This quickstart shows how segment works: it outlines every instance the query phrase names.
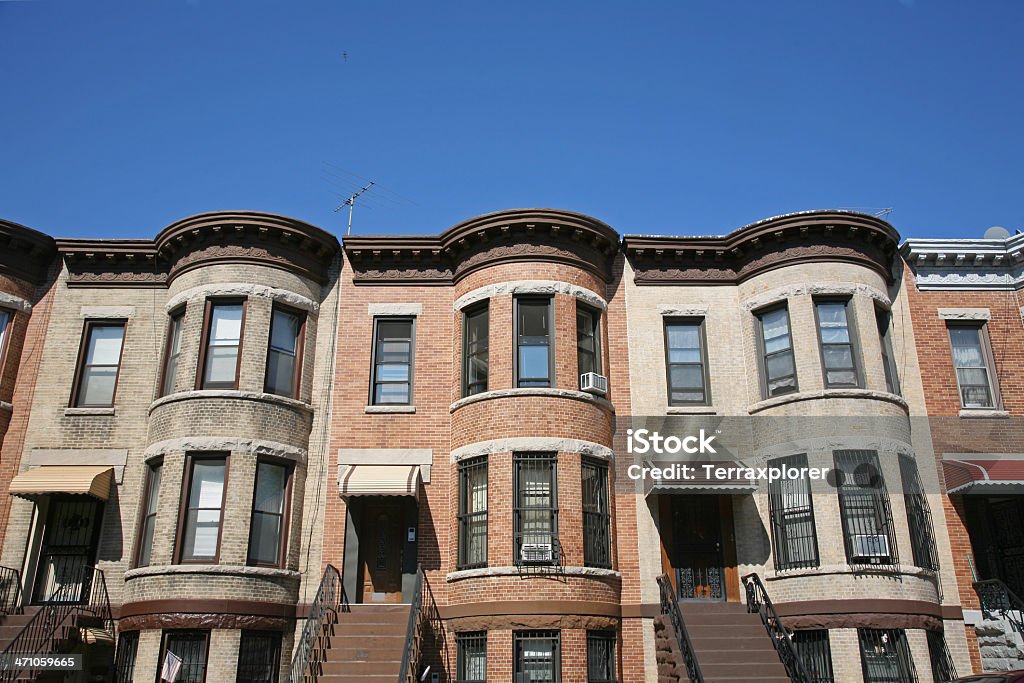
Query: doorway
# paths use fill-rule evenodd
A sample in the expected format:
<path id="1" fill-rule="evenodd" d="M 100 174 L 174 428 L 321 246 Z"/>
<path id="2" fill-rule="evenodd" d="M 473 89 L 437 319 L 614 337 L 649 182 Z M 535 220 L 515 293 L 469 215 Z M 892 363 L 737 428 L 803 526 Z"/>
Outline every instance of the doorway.
<path id="1" fill-rule="evenodd" d="M 346 584 L 346 592 L 354 597 L 354 602 L 368 604 L 400 604 L 411 599 L 417 571 L 417 545 L 416 541 L 418 506 L 413 496 L 357 496 L 349 499 L 345 551 L 346 574 L 353 577 L 352 584 Z"/>
<path id="2" fill-rule="evenodd" d="M 737 580 L 731 498 L 725 495 L 699 494 L 661 495 L 659 503 L 659 524 L 662 542 L 663 571 L 671 578 L 679 600 L 719 601 L 738 600 L 738 587 L 732 586 Z"/>
<path id="3" fill-rule="evenodd" d="M 102 504 L 97 500 L 83 496 L 53 496 L 49 502 L 31 601 L 36 604 L 54 602 L 76 603 L 87 599 L 91 580 L 91 568 L 95 562 L 99 538 Z"/>

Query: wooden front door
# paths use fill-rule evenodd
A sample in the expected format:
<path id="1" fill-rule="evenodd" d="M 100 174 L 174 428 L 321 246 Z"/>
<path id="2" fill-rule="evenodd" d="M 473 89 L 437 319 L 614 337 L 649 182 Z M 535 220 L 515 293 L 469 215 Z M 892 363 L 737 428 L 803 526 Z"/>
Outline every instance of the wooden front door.
<path id="1" fill-rule="evenodd" d="M 368 498 L 363 508 L 362 519 L 363 532 L 360 539 L 360 561 L 362 573 L 361 603 L 402 603 L 402 552 L 405 542 L 403 532 L 404 500 L 397 497 Z"/>
<path id="2" fill-rule="evenodd" d="M 726 600 L 724 562 L 719 499 L 717 495 L 696 494 L 671 496 L 671 527 L 672 541 L 670 549 L 670 559 L 675 575 L 677 595 L 681 600 L 711 600 L 722 601 Z"/>

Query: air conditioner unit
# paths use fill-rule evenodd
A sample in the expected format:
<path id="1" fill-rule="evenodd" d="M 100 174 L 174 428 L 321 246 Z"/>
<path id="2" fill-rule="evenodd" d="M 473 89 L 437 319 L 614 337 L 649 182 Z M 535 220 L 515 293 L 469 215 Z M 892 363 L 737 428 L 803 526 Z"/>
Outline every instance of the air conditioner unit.
<path id="1" fill-rule="evenodd" d="M 607 392 L 607 377 L 596 373 L 591 372 L 580 375 L 580 386 L 582 391 L 599 395 L 605 395 Z"/>
<path id="2" fill-rule="evenodd" d="M 889 540 L 887 535 L 883 534 L 877 534 L 873 535 L 854 535 L 852 539 L 854 557 L 867 558 L 873 563 L 879 563 L 882 559 L 886 559 L 890 558 Z"/>
<path id="3" fill-rule="evenodd" d="M 553 561 L 553 552 L 551 543 L 522 543 L 520 553 L 521 560 L 525 563 L 549 563 Z"/>

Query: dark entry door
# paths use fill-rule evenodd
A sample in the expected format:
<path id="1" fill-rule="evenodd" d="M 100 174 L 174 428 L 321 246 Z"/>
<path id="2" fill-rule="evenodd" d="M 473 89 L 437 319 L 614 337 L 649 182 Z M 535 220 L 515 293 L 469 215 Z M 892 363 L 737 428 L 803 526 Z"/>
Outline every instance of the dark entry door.
<path id="1" fill-rule="evenodd" d="M 721 601 L 726 599 L 724 588 L 724 568 L 718 495 L 695 495 L 673 496 L 672 513 L 673 544 L 672 551 L 672 565 L 675 569 L 678 595 L 680 599 Z"/>
<path id="2" fill-rule="evenodd" d="M 400 603 L 402 599 L 402 552 L 405 541 L 403 534 L 404 508 L 402 499 L 398 497 L 367 498 L 363 509 L 362 520 L 363 531 L 360 541 L 361 562 L 363 570 L 362 603 Z"/>
<path id="3" fill-rule="evenodd" d="M 991 521 L 990 525 L 992 542 L 988 551 L 991 571 L 1018 595 L 1022 595 L 1024 590 L 1024 498 L 1014 498 L 1005 500 L 990 502 L 989 509 Z"/>
<path id="4" fill-rule="evenodd" d="M 99 533 L 101 503 L 95 499 L 83 497 L 52 498 L 47 514 L 33 595 L 33 602 L 78 602 L 87 598 L 91 573 L 90 567 L 94 564 Z"/>

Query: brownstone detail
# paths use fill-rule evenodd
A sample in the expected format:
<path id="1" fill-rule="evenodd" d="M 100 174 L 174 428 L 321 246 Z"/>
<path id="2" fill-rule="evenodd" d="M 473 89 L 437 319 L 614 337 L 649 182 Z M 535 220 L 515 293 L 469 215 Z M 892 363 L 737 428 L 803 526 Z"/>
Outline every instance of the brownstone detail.
<path id="1" fill-rule="evenodd" d="M 207 614 L 187 613 L 157 613 L 124 617 L 118 621 L 118 631 L 174 629 L 233 629 L 286 631 L 293 627 L 294 622 L 289 619 L 252 615 L 212 613 Z"/>

